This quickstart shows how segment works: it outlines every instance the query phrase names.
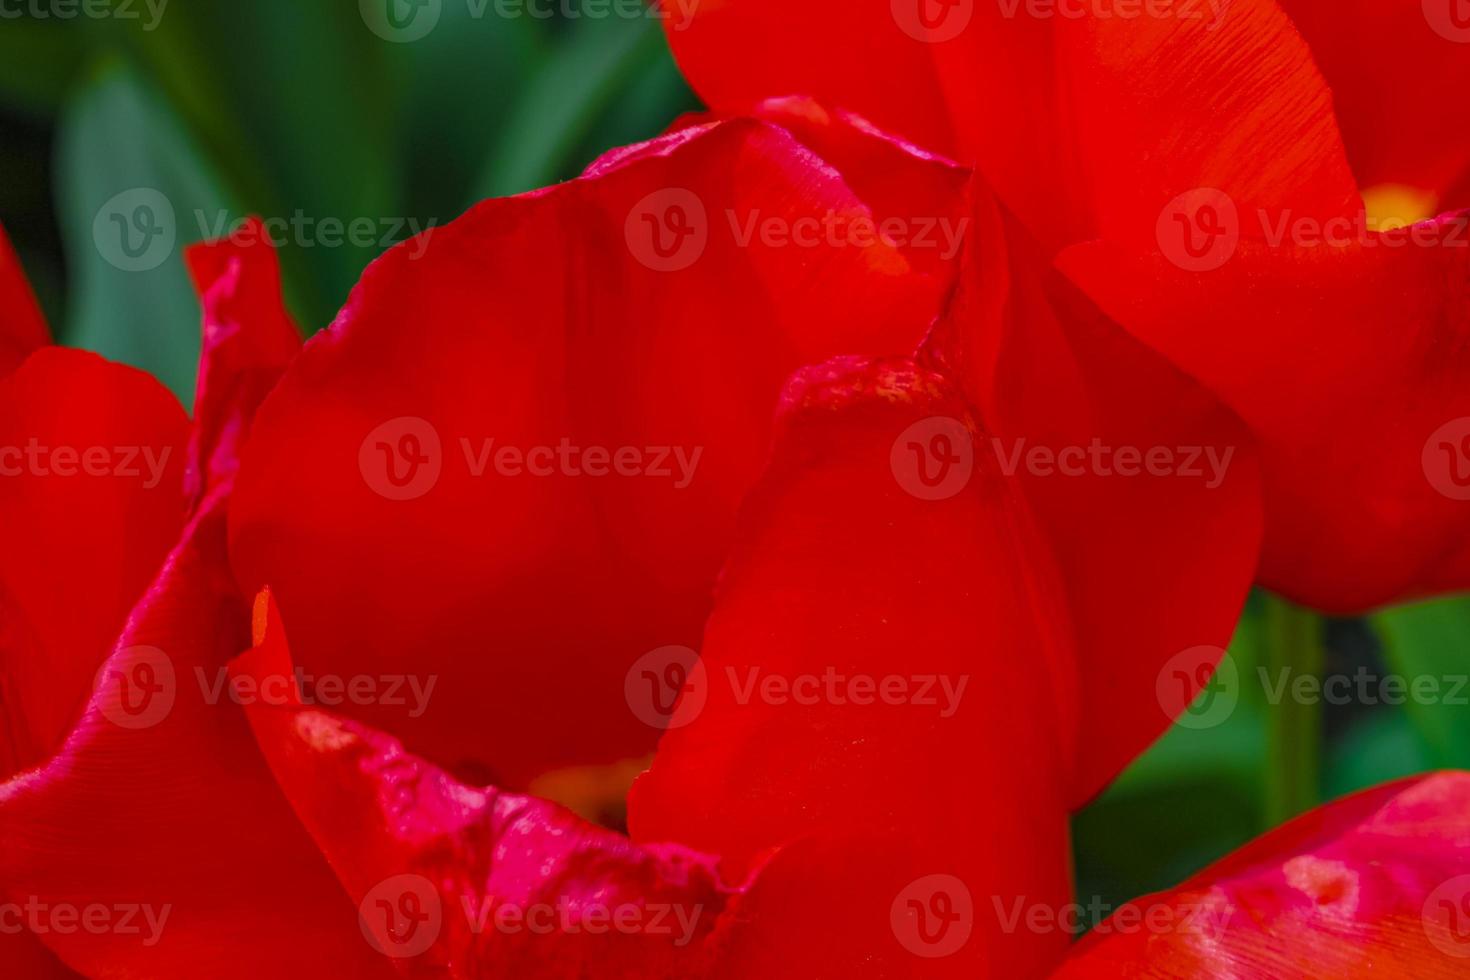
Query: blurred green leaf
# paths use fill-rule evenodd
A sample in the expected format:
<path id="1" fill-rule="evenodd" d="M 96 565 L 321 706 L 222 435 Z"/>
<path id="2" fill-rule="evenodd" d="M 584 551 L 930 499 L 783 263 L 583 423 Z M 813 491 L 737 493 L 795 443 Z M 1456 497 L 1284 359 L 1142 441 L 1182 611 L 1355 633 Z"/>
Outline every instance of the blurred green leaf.
<path id="1" fill-rule="evenodd" d="M 129 68 L 112 63 L 68 105 L 61 126 L 58 156 L 58 204 L 71 282 L 69 319 L 59 339 L 152 372 L 190 406 L 200 345 L 200 313 L 180 253 L 186 243 L 200 239 L 195 215 L 228 209 L 230 203 L 218 180 L 157 96 Z"/>
<path id="2" fill-rule="evenodd" d="M 1430 761 L 1426 746 L 1407 713 L 1400 707 L 1384 706 L 1360 716 L 1348 730 L 1329 743 L 1325 771 L 1325 796 L 1331 799 L 1434 768 Z"/>
<path id="3" fill-rule="evenodd" d="M 1235 703 L 1224 717 L 1203 713 L 1199 717 L 1219 718 L 1216 724 L 1194 728 L 1178 722 L 1124 772 L 1102 796 L 1075 816 L 1073 823 L 1078 895 L 1085 900 L 1099 898 L 1110 906 L 1174 885 L 1263 832 L 1266 720 L 1265 695 L 1256 679 L 1260 653 L 1261 611 L 1258 597 L 1243 616 L 1228 654 L 1236 672 Z"/>
<path id="4" fill-rule="evenodd" d="M 110 35 L 132 52 L 157 80 L 242 204 L 232 220 L 251 212 L 282 221 L 302 220 L 303 233 L 292 228 L 282 254 L 291 294 L 308 330 L 324 325 L 333 316 L 367 263 L 382 250 L 380 241 L 323 245 L 320 222 L 366 219 L 388 225 L 405 216 L 397 196 L 396 164 L 391 135 L 393 95 L 380 40 L 369 31 L 355 3 L 300 3 L 295 0 L 253 0 L 248 4 L 174 4 L 156 31 L 144 32 L 117 25 Z"/>
<path id="5" fill-rule="evenodd" d="M 572 163 L 577 171 L 609 149 L 648 139 L 666 131 L 674 120 L 684 114 L 701 108 L 699 101 L 682 77 L 665 42 L 654 44 L 648 58 L 613 104 L 597 118 L 573 156 Z"/>
<path id="6" fill-rule="evenodd" d="M 1229 768 L 1177 774 L 1167 785 L 1159 784 L 1144 790 L 1107 795 L 1073 818 L 1077 894 L 1083 902 L 1095 898 L 1112 908 L 1142 895 L 1172 887 L 1257 836 L 1261 832 L 1259 792 L 1249 777 Z"/>
<path id="7" fill-rule="evenodd" d="M 640 76 L 645 67 L 667 53 L 659 23 L 650 19 L 591 18 L 576 20 L 554 55 L 541 66 L 496 141 L 477 183 L 475 199 L 508 195 L 544 186 L 574 174 L 580 161 L 574 159 L 575 151 L 582 145 L 601 116 Z"/>
<path id="8" fill-rule="evenodd" d="M 1470 672 L 1470 599 L 1450 599 L 1397 608 L 1379 614 L 1371 620 L 1383 641 L 1384 657 L 1393 671 L 1404 677 L 1410 693 L 1403 710 L 1424 738 L 1432 767 L 1470 768 L 1470 686 L 1465 681 Z M 1434 685 L 1435 694 L 1431 697 L 1413 696 L 1413 684 L 1420 678 Z"/>
<path id="9" fill-rule="evenodd" d="M 478 18 L 469 3 L 447 3 L 433 32 L 412 43 L 377 42 L 387 51 L 401 101 L 395 147 L 401 158 L 405 196 L 411 213 L 443 222 L 453 218 L 464 208 L 491 148 L 539 67 L 549 55 L 551 39 L 543 22 L 531 17 L 496 17 L 492 4 Z"/>
<path id="10" fill-rule="evenodd" d="M 25 19 L 4 20 L 0 35 L 0 64 L 5 67 L 0 73 L 0 98 L 9 106 L 39 115 L 56 112 L 87 56 L 88 48 L 86 35 L 56 20 Z"/>

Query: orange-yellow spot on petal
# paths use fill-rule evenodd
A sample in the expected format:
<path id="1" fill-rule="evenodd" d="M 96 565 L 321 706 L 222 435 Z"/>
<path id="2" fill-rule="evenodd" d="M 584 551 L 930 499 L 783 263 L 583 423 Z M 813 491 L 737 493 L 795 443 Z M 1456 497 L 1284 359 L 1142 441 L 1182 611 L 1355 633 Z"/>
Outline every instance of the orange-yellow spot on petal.
<path id="1" fill-rule="evenodd" d="M 1434 192 L 1405 185 L 1386 183 L 1363 190 L 1362 195 L 1367 214 L 1367 225 L 1370 230 L 1383 231 L 1406 227 L 1435 216 L 1438 202 Z"/>
<path id="2" fill-rule="evenodd" d="M 252 612 L 252 642 L 254 646 L 261 646 L 268 630 L 271 599 L 270 588 L 265 588 L 258 593 L 253 601 Z"/>
<path id="3" fill-rule="evenodd" d="M 533 795 L 558 803 L 587 820 L 620 829 L 625 820 L 626 798 L 634 780 L 652 764 L 652 756 L 609 764 L 567 768 L 543 774 L 532 782 L 529 789 Z"/>

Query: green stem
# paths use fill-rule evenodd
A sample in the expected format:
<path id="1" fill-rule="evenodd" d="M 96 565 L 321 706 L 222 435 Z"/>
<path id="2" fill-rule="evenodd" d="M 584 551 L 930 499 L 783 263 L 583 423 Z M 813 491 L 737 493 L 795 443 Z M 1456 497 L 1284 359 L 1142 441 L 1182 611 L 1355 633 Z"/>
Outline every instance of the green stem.
<path id="1" fill-rule="evenodd" d="M 1285 682 L 1279 702 L 1267 706 L 1267 819 L 1272 827 L 1316 806 L 1320 801 L 1321 776 L 1322 716 L 1321 698 L 1311 695 L 1321 689 L 1317 684 L 1309 687 L 1298 679 L 1308 676 L 1320 682 L 1326 667 L 1322 617 L 1271 594 L 1267 598 L 1264 638 L 1264 660 L 1273 688 Z M 1296 686 L 1299 682 L 1308 693 L 1308 697 L 1297 697 Z"/>

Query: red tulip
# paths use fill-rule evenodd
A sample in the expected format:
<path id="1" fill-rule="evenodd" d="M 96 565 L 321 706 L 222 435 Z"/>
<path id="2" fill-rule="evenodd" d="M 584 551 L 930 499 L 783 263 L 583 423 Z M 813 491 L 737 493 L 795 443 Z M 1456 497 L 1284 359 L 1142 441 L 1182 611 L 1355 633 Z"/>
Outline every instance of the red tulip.
<path id="1" fill-rule="evenodd" d="M 721 0 L 701 5 L 692 24 L 668 35 L 687 77 L 717 111 L 741 112 L 771 96 L 808 93 L 978 167 L 1066 273 L 1123 326 L 1214 392 L 1248 423 L 1263 453 L 1267 529 L 1259 580 L 1293 598 L 1328 610 L 1348 611 L 1470 584 L 1465 483 L 1470 482 L 1470 324 L 1470 213 L 1453 214 L 1394 235 L 1374 231 L 1363 214 L 1419 220 L 1438 208 L 1470 207 L 1470 153 L 1455 124 L 1464 107 L 1434 113 L 1444 94 L 1470 84 L 1470 51 L 1455 0 L 1377 6 L 1301 0 L 1286 4 L 1306 38 L 1273 0 L 1153 4 L 904 0 L 864 5 Z"/>
<path id="2" fill-rule="evenodd" d="M 483 206 L 374 264 L 335 324 L 298 354 L 269 249 L 219 245 L 192 254 L 205 308 L 206 350 L 193 425 L 142 375 L 64 351 L 39 350 L 1 385 L 22 436 L 180 446 L 148 492 L 89 487 L 68 527 L 49 511 L 58 473 L 24 472 L 10 516 L 18 541 L 85 540 L 93 554 L 42 555 L 38 544 L 0 561 L 7 620 L 34 628 L 0 638 L 5 702 L 37 709 L 4 732 L 9 780 L 0 785 L 0 891 L 50 908 L 139 906 L 158 915 L 151 943 L 120 932 L 60 931 L 43 915 L 0 956 L 98 975 L 809 977 L 1040 975 L 1068 957 L 1068 932 L 1018 927 L 1007 911 L 1015 897 L 1058 911 L 1072 904 L 1067 817 L 1186 705 L 1220 652 L 1255 569 L 1262 526 L 1260 474 L 1248 430 L 1205 389 L 1123 331 L 1049 264 L 1048 248 L 962 167 L 806 101 L 785 101 L 609 154 L 576 182 Z M 1463 864 L 1462 776 L 1405 789 L 1369 823 L 1372 834 L 1444 837 L 1379 876 L 1340 829 L 1366 821 L 1361 800 L 1259 845 L 1291 869 L 1238 908 L 1284 908 L 1307 888 L 1319 907 L 1355 874 L 1353 968 L 1386 957 L 1427 972 L 1445 955 L 1435 938 L 1404 940 L 1405 907 L 1429 904 Z M 652 768 L 633 790 L 627 838 L 539 797 L 570 769 L 643 757 L 667 727 Z M 112 608 L 73 615 L 52 576 L 81 568 Z M 158 408 L 123 432 L 87 395 Z M 963 254 L 923 243 L 923 221 L 965 228 Z M 1171 452 L 1170 467 L 1122 463 L 1123 450 Z M 1223 462 L 1211 477 L 1182 470 L 1188 450 Z M 1078 959 L 1116 955 L 1099 936 Z M 41 655 L 67 669 L 37 677 Z"/>
<path id="3" fill-rule="evenodd" d="M 294 663 L 316 678 L 416 678 L 441 684 L 417 713 L 387 699 L 342 706 L 351 738 L 397 759 L 390 733 L 427 757 L 417 771 L 495 772 L 519 790 L 558 766 L 597 764 L 651 751 L 659 732 L 627 704 L 670 647 L 695 640 L 722 553 L 736 547 L 709 636 L 707 670 L 752 667 L 796 676 L 861 673 L 859 684 L 886 684 L 893 650 L 908 649 L 907 711 L 732 705 L 735 686 L 712 689 L 704 717 L 670 740 L 633 813 L 638 836 L 682 841 L 633 845 L 525 796 L 534 867 L 566 867 L 566 888 L 693 889 L 705 899 L 738 895 L 708 968 L 734 975 L 777 946 L 742 923 L 772 918 L 815 886 L 840 889 L 803 961 L 841 949 L 907 965 L 906 925 L 877 932 L 902 889 L 925 886 L 937 860 L 952 878 L 1012 883 L 1066 900 L 1066 805 L 1090 794 L 1169 721 L 1152 679 L 1180 645 L 1223 643 L 1247 586 L 1257 535 L 1253 464 L 1234 421 L 1187 381 L 1130 342 L 1057 277 L 1040 274 L 991 209 L 979 208 L 986 244 L 965 259 L 1015 266 L 933 334 L 989 344 L 997 367 L 1042 356 L 1061 339 L 1118 354 L 1106 379 L 1081 362 L 1068 385 L 1169 387 L 1187 409 L 1163 424 L 1124 410 L 1053 413 L 1023 392 L 988 425 L 975 363 L 952 370 L 934 343 L 911 359 L 951 291 L 959 259 L 914 236 L 873 235 L 875 225 L 970 221 L 963 169 L 802 103 L 769 107 L 767 119 L 702 124 L 609 156 L 578 182 L 483 207 L 373 266 L 336 325 L 311 343 L 264 398 L 294 350 L 269 250 L 220 246 L 194 254 L 208 330 L 195 426 L 174 436 L 188 463 L 166 481 L 175 518 L 137 578 L 140 599 L 80 721 L 22 761 L 0 800 L 0 825 L 15 846 L 0 857 L 0 879 L 10 895 L 170 905 L 174 918 L 154 946 L 111 935 L 40 935 L 69 965 L 93 972 L 248 974 L 314 963 L 353 963 L 372 950 L 351 937 L 370 876 L 398 866 L 365 856 L 351 787 L 294 779 L 289 727 L 252 718 L 294 820 L 246 739 L 235 687 L 205 689 L 243 640 L 243 594 L 225 568 L 224 522 L 243 589 L 269 584 L 293 633 Z M 1240 453 L 1215 490 L 1178 477 L 1139 476 L 1140 503 L 1103 528 L 1078 504 L 1114 492 L 1087 479 L 1070 496 L 1008 470 L 991 439 L 1146 446 L 1184 434 Z M 1185 607 L 1123 663 L 1080 668 L 1132 721 L 1078 745 L 1095 709 L 1080 694 L 1078 637 L 1116 633 L 1127 587 L 1178 546 L 1173 522 L 1218 521 L 1219 559 L 1176 574 Z M 494 437 L 526 451 L 565 437 L 576 446 L 687 449 L 702 460 L 685 488 L 649 472 L 628 483 L 609 478 L 476 476 L 459 441 Z M 994 813 L 991 839 L 1015 838 L 1003 857 L 970 843 L 980 796 L 947 798 L 952 773 L 979 760 L 1022 806 Z M 1048 937 L 1020 943 L 970 942 L 944 969 L 1050 963 L 1065 945 Z M 775 460 L 737 531 L 736 506 L 766 466 L 772 412 L 787 372 L 845 351 L 862 351 L 803 372 L 788 393 Z M 79 707 L 117 624 L 74 646 L 79 682 L 49 690 Z M 567 833 L 612 856 L 607 880 L 553 843 Z M 1096 597 L 1062 584 L 1066 575 L 1104 565 L 1112 576 Z M 1007 679 L 1005 701 L 965 689 L 976 666 Z M 845 848 L 860 842 L 882 870 L 853 885 Z M 121 865 L 98 860 L 100 842 L 129 841 Z M 474 796 L 441 774 L 432 778 L 461 805 Z M 223 919 L 241 924 L 228 938 L 207 938 Z M 820 771 L 786 761 L 828 759 Z M 324 736 L 307 750 L 342 748 Z"/>

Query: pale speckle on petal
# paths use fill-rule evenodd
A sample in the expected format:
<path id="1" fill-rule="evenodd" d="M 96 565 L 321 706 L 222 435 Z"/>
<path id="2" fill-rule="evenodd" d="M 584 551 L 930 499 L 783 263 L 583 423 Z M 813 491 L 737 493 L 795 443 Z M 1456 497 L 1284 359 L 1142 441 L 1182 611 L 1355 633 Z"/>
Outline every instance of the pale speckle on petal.
<path id="1" fill-rule="evenodd" d="M 1357 911 L 1359 896 L 1359 883 L 1358 874 L 1341 861 L 1326 860 L 1310 855 L 1302 855 L 1291 859 L 1283 865 L 1283 871 L 1289 884 L 1312 900 L 1323 914 L 1338 918 L 1352 918 Z"/>

